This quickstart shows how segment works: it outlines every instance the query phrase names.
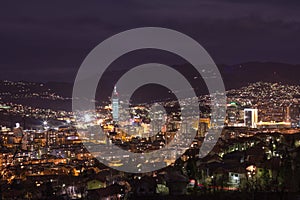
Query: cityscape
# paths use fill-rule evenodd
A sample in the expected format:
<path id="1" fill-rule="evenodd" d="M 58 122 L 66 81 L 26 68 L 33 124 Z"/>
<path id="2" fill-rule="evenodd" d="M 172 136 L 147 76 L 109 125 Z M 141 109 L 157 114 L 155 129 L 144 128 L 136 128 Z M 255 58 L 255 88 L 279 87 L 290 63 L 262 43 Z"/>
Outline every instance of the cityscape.
<path id="1" fill-rule="evenodd" d="M 209 95 L 199 96 L 200 107 L 203 107 L 198 123 L 194 123 L 189 130 L 182 132 L 195 131 L 196 135 L 189 149 L 183 153 L 178 159 L 167 151 L 151 163 L 138 161 L 128 161 L 114 153 L 113 155 L 97 152 L 106 156 L 111 156 L 110 163 L 104 165 L 87 149 L 91 146 L 105 145 L 116 145 L 129 152 L 138 153 L 149 152 L 162 149 L 175 138 L 177 130 L 187 128 L 180 121 L 180 114 L 176 108 L 165 115 L 160 111 L 156 112 L 154 119 L 161 120 L 167 119 L 161 127 L 150 123 L 150 105 L 146 104 L 131 106 L 131 119 L 122 126 L 118 125 L 119 118 L 119 102 L 117 88 L 113 89 L 112 104 L 97 107 L 97 117 L 93 118 L 87 114 L 84 115 L 84 123 L 80 124 L 75 120 L 72 112 L 35 108 L 7 102 L 1 102 L 1 116 L 7 116 L 1 118 L 1 193 L 3 199 L 12 199 L 16 197 L 22 199 L 42 199 L 44 195 L 50 196 L 54 199 L 94 199 L 98 197 L 122 199 L 144 197 L 166 198 L 171 195 L 181 195 L 205 197 L 234 194 L 239 195 L 256 192 L 258 196 L 266 192 L 286 198 L 299 190 L 299 158 L 300 136 L 299 130 L 300 122 L 300 86 L 277 83 L 257 82 L 244 87 L 227 91 L 227 106 L 225 124 L 221 135 L 213 149 L 203 158 L 199 158 L 199 149 L 205 140 L 208 129 L 215 125 L 210 120 L 210 113 L 207 109 L 210 99 Z M 166 163 L 164 168 L 146 173 L 131 174 L 118 171 L 118 167 L 130 164 L 139 166 L 139 162 L 142 168 L 161 162 Z M 3 81 L 3 84 L 15 85 L 15 87 L 24 86 L 20 93 L 13 94 L 17 97 L 22 96 L 24 88 L 30 96 L 30 91 L 27 86 L 35 83 Z M 105 135 L 89 133 L 86 127 L 100 126 Z M 176 106 L 176 101 L 154 103 L 165 107 Z M 48 98 L 60 96 L 50 92 L 49 94 L 39 98 Z M 20 118 L 20 122 L 2 120 L 6 118 Z M 57 101 L 68 98 L 60 97 L 51 99 Z M 155 131 L 155 135 L 148 134 Z M 1 93 L 5 96 L 6 92 Z"/>
<path id="2" fill-rule="evenodd" d="M 0 200 L 196 200 L 200 199 L 217 200 L 237 199 L 248 200 L 300 200 L 300 63 L 299 48 L 300 20 L 300 3 L 296 0 L 243 1 L 229 0 L 191 0 L 187 1 L 173 0 L 92 0 L 88 1 L 72 0 L 28 0 L 0 1 L 0 175 Z"/>

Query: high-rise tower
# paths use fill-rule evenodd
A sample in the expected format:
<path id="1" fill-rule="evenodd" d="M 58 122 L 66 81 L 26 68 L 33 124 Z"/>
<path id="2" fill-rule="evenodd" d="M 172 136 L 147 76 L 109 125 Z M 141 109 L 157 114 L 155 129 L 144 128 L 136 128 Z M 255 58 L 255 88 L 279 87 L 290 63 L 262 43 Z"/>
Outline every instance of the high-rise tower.
<path id="1" fill-rule="evenodd" d="M 258 109 L 255 109 L 247 108 L 245 109 L 244 110 L 244 122 L 246 127 L 253 128 L 257 128 L 258 118 Z"/>
<path id="2" fill-rule="evenodd" d="M 116 88 L 116 87 L 115 85 L 112 97 L 112 110 L 113 120 L 114 122 L 118 122 L 119 118 L 119 99 L 118 94 Z"/>

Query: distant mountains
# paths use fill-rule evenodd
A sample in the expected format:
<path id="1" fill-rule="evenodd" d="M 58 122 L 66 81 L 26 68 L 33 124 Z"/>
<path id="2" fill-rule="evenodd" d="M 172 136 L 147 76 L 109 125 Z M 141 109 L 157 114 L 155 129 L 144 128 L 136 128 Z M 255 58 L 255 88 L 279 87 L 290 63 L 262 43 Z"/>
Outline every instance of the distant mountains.
<path id="1" fill-rule="evenodd" d="M 20 81 L 16 82 L 4 80 L 0 82 L 0 102 L 7 103 L 11 103 L 34 107 L 39 108 L 44 108 L 48 109 L 48 108 L 56 110 L 71 110 L 71 105 L 72 83 L 39 83 Z"/>
<path id="2" fill-rule="evenodd" d="M 219 65 L 219 69 L 223 77 L 224 82 L 226 87 L 226 89 L 239 88 L 248 84 L 260 81 L 267 82 L 280 82 L 285 84 L 300 85 L 300 65 L 294 65 L 282 63 L 266 62 L 250 62 L 234 65 Z"/>
<path id="3" fill-rule="evenodd" d="M 42 83 L 33 83 L 21 81 L 20 82 L 0 81 L 0 97 L 2 102 L 12 102 L 32 106 L 55 109 L 71 110 L 71 100 L 73 83 L 52 82 Z M 280 82 L 285 84 L 300 85 L 300 65 L 294 65 L 281 63 L 265 62 L 248 62 L 235 65 L 220 65 L 218 66 L 224 81 L 226 89 L 236 89 L 258 81 L 269 82 Z M 118 70 L 116 71 L 108 71 L 102 79 L 100 84 L 108 91 L 103 90 L 99 91 L 96 96 L 96 99 L 102 101 L 107 101 L 114 84 L 127 70 Z M 195 79 L 195 70 L 191 69 L 186 63 L 185 65 L 177 65 L 173 67 L 179 70 L 197 89 L 199 94 L 206 93 L 205 83 Z M 137 96 L 141 102 L 152 97 L 156 99 L 158 94 L 164 97 L 165 89 L 157 86 L 152 86 L 152 88 L 148 88 L 148 91 L 155 91 L 156 96 L 146 93 Z"/>

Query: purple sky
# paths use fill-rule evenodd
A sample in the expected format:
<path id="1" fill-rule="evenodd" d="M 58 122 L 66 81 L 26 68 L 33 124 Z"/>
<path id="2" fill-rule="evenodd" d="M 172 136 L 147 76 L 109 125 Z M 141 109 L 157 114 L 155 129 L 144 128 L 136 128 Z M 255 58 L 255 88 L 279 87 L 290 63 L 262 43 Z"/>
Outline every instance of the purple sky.
<path id="1" fill-rule="evenodd" d="M 0 64 L 1 68 L 0 79 L 39 81 L 73 81 L 80 64 L 89 52 L 102 41 L 112 35 L 128 29 L 147 26 L 156 26 L 174 29 L 182 32 L 192 37 L 205 47 L 216 63 L 233 64 L 250 61 L 267 61 L 291 63 L 300 63 L 300 11 L 300 0 L 285 1 L 277 0 L 193 0 L 130 0 L 110 1 L 92 0 L 87 1 L 69 0 L 58 0 L 44 1 L 20 0 L 18 1 L 2 1 L 0 7 L 0 44 L 1 57 Z"/>

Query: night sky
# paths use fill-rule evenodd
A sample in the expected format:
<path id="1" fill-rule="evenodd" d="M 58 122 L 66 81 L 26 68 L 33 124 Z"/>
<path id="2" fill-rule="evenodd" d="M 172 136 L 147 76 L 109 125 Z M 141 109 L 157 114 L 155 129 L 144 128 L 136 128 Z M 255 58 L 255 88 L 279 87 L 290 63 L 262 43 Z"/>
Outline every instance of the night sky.
<path id="1" fill-rule="evenodd" d="M 142 0 L 98 1 L 59 0 L 43 1 L 21 0 L 19 1 L 1 1 L 0 8 L 0 64 L 1 68 L 0 79 L 36 81 L 63 81 L 72 82 L 81 63 L 86 56 L 94 47 L 107 38 L 122 31 L 133 28 L 151 26 L 165 27 L 180 31 L 192 37 L 205 47 L 217 64 L 234 64 L 251 61 L 267 61 L 300 64 L 300 0 L 285 1 L 277 0 L 207 0 L 203 1 L 197 0 Z"/>

